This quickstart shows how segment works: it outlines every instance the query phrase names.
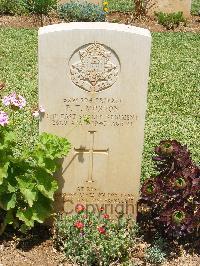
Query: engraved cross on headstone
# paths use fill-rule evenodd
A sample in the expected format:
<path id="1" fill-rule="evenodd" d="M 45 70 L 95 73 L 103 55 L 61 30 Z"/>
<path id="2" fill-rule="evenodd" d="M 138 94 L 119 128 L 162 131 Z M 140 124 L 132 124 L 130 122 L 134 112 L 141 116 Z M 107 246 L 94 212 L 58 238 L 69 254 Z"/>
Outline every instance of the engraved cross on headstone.
<path id="1" fill-rule="evenodd" d="M 90 145 L 89 149 L 83 148 L 74 148 L 75 154 L 78 154 L 83 153 L 89 154 L 89 162 L 88 177 L 87 182 L 94 182 L 93 177 L 94 159 L 94 154 L 108 154 L 109 149 L 95 149 L 94 146 L 94 142 L 95 132 L 97 131 L 89 131 L 91 140 L 90 141 Z"/>

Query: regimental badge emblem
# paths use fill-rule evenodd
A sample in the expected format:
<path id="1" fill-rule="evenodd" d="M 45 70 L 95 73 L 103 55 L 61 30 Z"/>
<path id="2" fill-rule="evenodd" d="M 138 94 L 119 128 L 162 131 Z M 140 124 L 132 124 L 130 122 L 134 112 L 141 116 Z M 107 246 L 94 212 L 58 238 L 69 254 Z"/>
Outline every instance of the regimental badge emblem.
<path id="1" fill-rule="evenodd" d="M 102 45 L 98 43 L 93 43 L 78 51 L 78 56 L 80 61 L 71 64 L 70 69 L 71 79 L 73 83 L 82 89 L 89 92 L 93 92 L 93 93 L 102 91 L 112 86 L 116 81 L 118 77 L 119 71 L 119 62 L 115 55 L 109 49 Z"/>

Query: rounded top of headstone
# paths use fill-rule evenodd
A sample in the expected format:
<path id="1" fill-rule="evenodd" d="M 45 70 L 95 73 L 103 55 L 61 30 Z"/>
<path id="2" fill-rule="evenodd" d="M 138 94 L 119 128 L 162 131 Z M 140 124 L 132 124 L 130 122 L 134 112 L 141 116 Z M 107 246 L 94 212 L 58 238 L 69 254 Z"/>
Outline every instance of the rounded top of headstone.
<path id="1" fill-rule="evenodd" d="M 112 23 L 104 22 L 72 22 L 70 23 L 64 23 L 56 24 L 45 26 L 39 29 L 39 35 L 62 31 L 81 30 L 103 30 L 125 32 L 131 33 L 148 37 L 152 37 L 151 36 L 150 30 L 142 28 L 123 24 Z"/>

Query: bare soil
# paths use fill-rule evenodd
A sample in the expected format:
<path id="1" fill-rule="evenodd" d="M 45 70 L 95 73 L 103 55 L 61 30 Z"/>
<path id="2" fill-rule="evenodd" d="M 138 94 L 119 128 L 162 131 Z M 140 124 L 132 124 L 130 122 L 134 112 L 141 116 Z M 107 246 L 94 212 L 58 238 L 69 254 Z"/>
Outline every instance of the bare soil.
<path id="1" fill-rule="evenodd" d="M 69 263 L 65 264 L 64 256 L 55 249 L 49 228 L 43 226 L 39 226 L 34 229 L 34 231 L 31 231 L 28 235 L 24 236 L 14 232 L 12 230 L 7 232 L 1 237 L 0 242 L 0 266 L 28 266 L 32 265 L 39 266 L 43 266 L 70 265 Z"/>
<path id="2" fill-rule="evenodd" d="M 51 229 L 45 226 L 38 226 L 27 235 L 25 236 L 16 232 L 11 229 L 6 231 L 0 239 L 0 266 L 32 266 L 30 265 L 39 266 L 76 266 L 65 259 L 64 255 L 56 249 L 52 236 Z M 198 239 L 194 245 L 195 249 L 191 248 L 185 249 L 179 246 L 175 246 L 172 248 L 173 252 L 169 251 L 173 259 L 168 259 L 162 266 L 200 266 L 200 242 Z M 132 261 L 133 265 L 138 266 L 150 266 L 153 264 L 149 264 L 144 261 L 145 249 L 150 245 L 144 242 L 139 244 L 133 255 Z"/>
<path id="3" fill-rule="evenodd" d="M 178 27 L 173 30 L 168 30 L 163 26 L 157 23 L 157 22 L 154 18 L 148 17 L 143 17 L 139 19 L 134 18 L 134 16 L 130 13 L 113 12 L 107 15 L 107 20 L 108 22 L 128 24 L 130 25 L 137 26 L 149 29 L 152 32 L 187 32 L 200 33 L 200 16 L 191 16 L 187 21 L 187 25 L 185 26 L 182 24 Z M 32 16 L 1 16 L 0 19 L 0 27 L 24 28 L 37 28 L 41 26 L 40 20 L 36 17 Z M 59 18 L 55 16 L 50 16 L 52 17 L 45 17 L 44 20 L 44 25 L 46 25 L 64 22 L 59 19 Z"/>
<path id="4" fill-rule="evenodd" d="M 196 33 L 200 32 L 200 16 L 192 16 L 188 18 L 186 26 L 182 24 L 178 27 L 173 30 L 168 30 L 163 26 L 159 24 L 158 23 L 155 18 L 146 16 L 147 17 L 142 17 L 137 19 L 130 13 L 125 13 L 122 15 L 118 12 L 114 13 L 109 14 L 108 19 L 109 22 L 114 22 L 128 24 L 134 26 L 136 26 L 149 29 L 152 32 L 191 32 Z"/>

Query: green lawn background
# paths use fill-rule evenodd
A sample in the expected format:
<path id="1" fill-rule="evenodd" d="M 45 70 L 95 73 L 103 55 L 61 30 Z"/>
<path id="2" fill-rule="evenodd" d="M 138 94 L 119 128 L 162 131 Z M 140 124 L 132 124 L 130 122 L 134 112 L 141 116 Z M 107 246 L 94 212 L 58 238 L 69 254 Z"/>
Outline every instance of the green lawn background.
<path id="1" fill-rule="evenodd" d="M 142 179 L 146 178 L 153 173 L 153 168 L 151 159 L 155 145 L 162 139 L 176 139 L 188 145 L 196 162 L 200 162 L 200 67 L 200 34 L 186 33 L 153 33 L 153 40 L 148 98 L 148 106 L 146 118 L 145 139 L 142 173 Z M 2 96 L 13 91 L 16 91 L 26 97 L 28 103 L 25 112 L 20 112 L 16 131 L 19 141 L 19 151 L 22 144 L 26 144 L 27 149 L 33 144 L 34 140 L 38 133 L 38 123 L 32 120 L 32 112 L 37 105 L 38 98 L 37 65 L 37 30 L 15 29 L 2 28 L 0 31 L 0 37 L 1 41 L 0 46 L 0 80 L 6 82 L 7 88 L 1 92 Z"/>

